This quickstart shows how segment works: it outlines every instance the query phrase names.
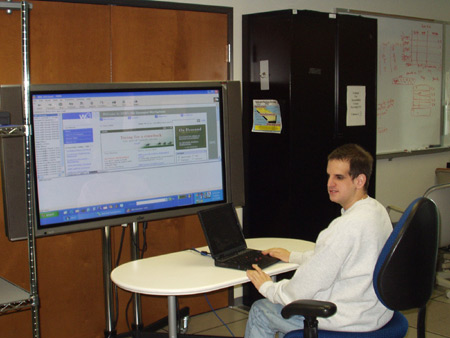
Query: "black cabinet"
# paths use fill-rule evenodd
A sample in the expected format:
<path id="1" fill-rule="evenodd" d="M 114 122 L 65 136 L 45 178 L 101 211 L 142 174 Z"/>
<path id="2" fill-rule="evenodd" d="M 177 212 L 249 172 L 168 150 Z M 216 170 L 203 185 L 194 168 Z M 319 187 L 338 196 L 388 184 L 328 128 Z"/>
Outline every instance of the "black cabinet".
<path id="1" fill-rule="evenodd" d="M 345 143 L 358 143 L 375 156 L 376 136 L 377 20 L 355 16 L 305 11 L 286 10 L 273 12 L 243 15 L 243 112 L 246 203 L 244 209 L 244 230 L 246 237 L 289 237 L 315 241 L 317 236 L 340 212 L 340 206 L 329 201 L 327 190 L 327 155 L 336 147 Z M 253 116 L 253 103 L 255 99 L 276 99 L 281 107 L 282 129 L 280 134 L 252 132 Z M 346 123 L 347 109 L 347 90 L 350 86 L 360 86 L 365 92 L 364 112 L 365 121 L 362 125 L 350 126 Z M 261 88 L 261 61 L 268 63 L 268 84 L 268 88 Z M 374 197 L 375 178 L 373 174 L 369 192 Z"/>

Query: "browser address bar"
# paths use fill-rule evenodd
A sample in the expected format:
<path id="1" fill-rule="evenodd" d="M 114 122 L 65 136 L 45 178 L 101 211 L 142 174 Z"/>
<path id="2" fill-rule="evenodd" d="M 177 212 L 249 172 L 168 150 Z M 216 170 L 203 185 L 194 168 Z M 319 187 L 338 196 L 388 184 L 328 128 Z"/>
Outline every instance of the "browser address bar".
<path id="1" fill-rule="evenodd" d="M 158 198 L 160 199 L 155 199 L 140 201 L 136 202 L 136 205 L 153 204 L 156 203 L 166 202 L 170 200 L 167 198 Z"/>

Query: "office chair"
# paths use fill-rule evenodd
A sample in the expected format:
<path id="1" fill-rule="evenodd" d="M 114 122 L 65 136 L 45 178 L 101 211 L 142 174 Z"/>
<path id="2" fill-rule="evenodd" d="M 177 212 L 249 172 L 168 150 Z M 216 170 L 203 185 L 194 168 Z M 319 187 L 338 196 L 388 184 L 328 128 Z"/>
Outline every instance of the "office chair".
<path id="1" fill-rule="evenodd" d="M 328 302 L 305 300 L 295 301 L 285 306 L 282 310 L 282 316 L 287 319 L 294 315 L 301 315 L 305 317 L 305 325 L 303 330 L 296 330 L 286 334 L 284 338 L 306 338 L 357 337 L 361 338 L 388 337 L 393 338 L 405 336 L 408 329 L 408 321 L 399 311 L 415 308 L 419 308 L 417 333 L 419 338 L 425 338 L 425 323 L 426 305 L 433 291 L 436 267 L 438 245 L 439 215 L 436 205 L 429 198 L 421 197 L 412 202 L 400 219 L 385 244 L 380 254 L 374 270 L 373 285 L 379 300 L 388 308 L 394 311 L 393 318 L 383 327 L 375 331 L 367 332 L 335 332 L 317 329 L 318 322 L 317 317 L 325 318 L 333 315 L 338 309 L 335 304 Z"/>
<path id="2" fill-rule="evenodd" d="M 450 202 L 450 183 L 445 183 L 436 185 L 435 185 L 427 189 L 423 196 L 433 201 L 436 205 L 439 211 L 440 217 L 439 248 L 450 253 L 450 208 L 448 207 Z M 450 271 L 438 271 L 436 277 L 436 283 L 441 286 L 447 288 L 447 297 L 450 298 Z M 388 206 L 387 208 L 388 212 L 393 211 L 400 213 L 404 213 L 404 210 L 396 206 Z"/>
<path id="3" fill-rule="evenodd" d="M 445 184 L 439 184 L 431 187 L 424 193 L 424 197 L 425 197 L 433 201 L 436 205 L 439 211 L 440 215 L 440 225 L 439 244 L 439 248 L 450 248 L 450 207 L 449 209 L 450 202 L 450 182 Z"/>
<path id="4" fill-rule="evenodd" d="M 439 211 L 440 217 L 440 223 L 439 246 L 444 252 L 450 252 L 450 210 L 449 206 L 450 202 L 450 182 L 445 184 L 439 184 L 431 187 L 424 193 L 424 197 L 426 197 L 431 200 L 435 203 Z M 438 271 L 436 277 L 436 283 L 441 286 L 447 288 L 447 297 L 450 298 L 450 271 Z"/>

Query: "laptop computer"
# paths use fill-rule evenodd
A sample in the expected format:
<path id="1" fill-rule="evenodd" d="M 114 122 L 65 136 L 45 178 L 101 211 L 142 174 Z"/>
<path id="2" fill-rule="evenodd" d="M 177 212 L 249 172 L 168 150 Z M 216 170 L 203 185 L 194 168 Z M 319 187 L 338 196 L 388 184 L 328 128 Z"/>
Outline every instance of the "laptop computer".
<path id="1" fill-rule="evenodd" d="M 261 251 L 247 248 L 245 240 L 239 220 L 235 209 L 232 203 L 222 205 L 199 211 L 198 214 L 209 249 L 216 266 L 241 270 L 253 269 L 251 264 L 256 264 L 262 269 L 274 264 L 280 260 L 267 255 L 263 255 Z"/>

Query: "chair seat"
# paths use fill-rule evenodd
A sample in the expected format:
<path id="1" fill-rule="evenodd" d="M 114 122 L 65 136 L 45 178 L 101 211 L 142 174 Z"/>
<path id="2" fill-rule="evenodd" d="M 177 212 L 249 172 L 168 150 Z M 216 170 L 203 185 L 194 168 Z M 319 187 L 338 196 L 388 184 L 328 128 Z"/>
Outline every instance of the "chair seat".
<path id="1" fill-rule="evenodd" d="M 341 338 L 345 337 L 349 338 L 353 337 L 364 338 L 401 338 L 405 337 L 408 329 L 408 321 L 401 313 L 396 311 L 394 314 L 392 319 L 383 327 L 375 331 L 365 332 L 343 332 L 320 330 L 318 332 L 319 338 L 333 338 L 337 337 Z M 295 330 L 297 331 L 292 331 L 285 335 L 285 338 L 303 338 L 303 330 Z"/>

